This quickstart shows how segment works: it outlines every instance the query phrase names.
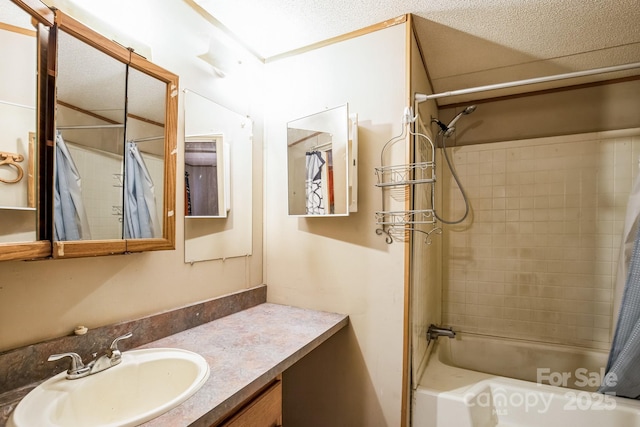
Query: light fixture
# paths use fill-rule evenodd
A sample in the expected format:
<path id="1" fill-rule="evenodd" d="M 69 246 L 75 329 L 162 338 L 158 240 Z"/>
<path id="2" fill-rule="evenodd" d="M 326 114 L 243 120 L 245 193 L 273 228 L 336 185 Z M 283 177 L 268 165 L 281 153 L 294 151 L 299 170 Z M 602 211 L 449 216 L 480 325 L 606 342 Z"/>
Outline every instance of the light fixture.
<path id="1" fill-rule="evenodd" d="M 242 62 L 233 58 L 235 58 L 234 50 L 230 48 L 228 44 L 221 40 L 212 36 L 209 40 L 209 49 L 204 53 L 197 56 L 211 66 L 216 75 L 223 78 L 236 66 Z"/>

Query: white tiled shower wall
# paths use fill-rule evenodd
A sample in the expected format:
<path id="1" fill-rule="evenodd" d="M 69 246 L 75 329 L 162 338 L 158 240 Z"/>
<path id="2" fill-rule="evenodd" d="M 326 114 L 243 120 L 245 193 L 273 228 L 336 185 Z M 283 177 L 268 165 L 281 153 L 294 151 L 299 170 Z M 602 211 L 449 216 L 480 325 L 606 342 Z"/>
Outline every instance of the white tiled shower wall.
<path id="1" fill-rule="evenodd" d="M 117 239 L 122 236 L 123 190 L 123 172 L 122 168 L 123 156 L 85 148 L 79 145 L 68 143 L 68 147 L 82 180 L 82 192 L 91 232 L 91 238 L 95 240 L 108 239 Z M 158 237 L 162 236 L 161 231 L 163 204 L 163 186 L 164 162 L 162 158 L 146 153 L 142 153 L 145 164 L 154 183 L 157 219 L 160 228 Z"/>
<path id="2" fill-rule="evenodd" d="M 472 220 L 457 226 L 446 226 L 443 236 L 443 322 L 460 330 L 500 336 L 608 349 L 612 336 L 614 282 L 622 230 L 628 196 L 637 173 L 640 153 L 640 129 L 468 146 L 453 149 L 454 164 L 472 205 Z M 451 218 L 459 217 L 464 209 L 463 200 L 450 174 L 444 172 L 443 187 L 444 213 Z"/>
<path id="3" fill-rule="evenodd" d="M 91 238 L 95 240 L 106 239 L 115 239 L 122 235 L 122 156 L 112 154 L 84 148 L 82 146 L 68 143 L 68 147 L 82 180 L 82 193 L 91 231 Z"/>

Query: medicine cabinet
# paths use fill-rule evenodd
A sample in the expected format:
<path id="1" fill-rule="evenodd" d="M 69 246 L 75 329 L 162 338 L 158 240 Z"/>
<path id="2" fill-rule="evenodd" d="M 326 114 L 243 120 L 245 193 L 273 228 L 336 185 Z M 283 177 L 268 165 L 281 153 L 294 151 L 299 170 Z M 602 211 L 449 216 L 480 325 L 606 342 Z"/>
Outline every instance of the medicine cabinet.
<path id="1" fill-rule="evenodd" d="M 0 261 L 41 258 L 48 256 L 51 252 L 50 231 L 50 212 L 44 193 L 44 177 L 38 170 L 47 170 L 47 158 L 51 148 L 47 147 L 44 118 L 47 110 L 47 80 L 48 40 L 53 21 L 53 12 L 37 0 L 0 0 L 0 55 L 3 59 L 0 63 L 0 158 L 0 224 Z"/>
<path id="2" fill-rule="evenodd" d="M 357 153 L 358 149 L 357 126 L 357 114 L 349 114 L 348 104 L 340 106 L 288 122 L 287 127 L 288 208 L 289 215 L 307 217 L 347 216 L 351 212 L 357 212 Z"/>
<path id="3" fill-rule="evenodd" d="M 58 258 L 101 255 L 151 250 L 173 249 L 175 237 L 175 176 L 177 117 L 177 76 L 155 65 L 130 50 L 107 39 L 63 13 L 56 11 L 57 51 L 56 87 L 53 256 Z"/>
<path id="4" fill-rule="evenodd" d="M 0 51 L 5 59 L 0 66 L 0 124 L 4 130 L 0 138 L 0 211 L 3 227 L 0 237 L 0 260 L 79 257 L 175 248 L 175 185 L 176 169 L 178 77 L 122 46 L 104 37 L 60 11 L 51 9 L 36 0 L 0 0 Z"/>

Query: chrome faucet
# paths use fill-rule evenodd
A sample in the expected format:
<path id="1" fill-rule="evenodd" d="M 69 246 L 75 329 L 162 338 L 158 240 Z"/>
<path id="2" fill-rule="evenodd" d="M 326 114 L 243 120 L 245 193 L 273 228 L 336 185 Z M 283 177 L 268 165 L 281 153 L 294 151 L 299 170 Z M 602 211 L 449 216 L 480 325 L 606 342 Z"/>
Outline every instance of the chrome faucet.
<path id="1" fill-rule="evenodd" d="M 122 354 L 118 347 L 119 341 L 132 337 L 132 333 L 130 332 L 113 340 L 109 348 L 99 357 L 84 365 L 81 357 L 76 353 L 71 352 L 51 355 L 47 361 L 56 361 L 66 357 L 71 357 L 71 363 L 66 376 L 67 379 L 77 379 L 103 371 L 119 364 L 122 360 Z"/>
<path id="2" fill-rule="evenodd" d="M 457 334 L 450 328 L 438 326 L 432 324 L 428 327 L 427 334 L 427 343 L 434 339 L 436 339 L 441 336 L 445 336 L 450 338 L 454 338 Z"/>

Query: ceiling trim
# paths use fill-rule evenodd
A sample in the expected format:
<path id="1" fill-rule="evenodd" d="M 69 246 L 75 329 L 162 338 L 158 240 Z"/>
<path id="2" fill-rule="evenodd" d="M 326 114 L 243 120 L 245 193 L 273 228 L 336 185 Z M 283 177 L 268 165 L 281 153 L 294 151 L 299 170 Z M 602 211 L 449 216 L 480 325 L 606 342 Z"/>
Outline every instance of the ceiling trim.
<path id="1" fill-rule="evenodd" d="M 357 30 L 334 37 L 318 42 L 296 49 L 269 57 L 264 60 L 265 63 L 273 62 L 279 60 L 324 47 L 333 44 L 347 40 L 404 23 L 408 21 L 408 13 L 400 16 Z M 188 2 L 192 0 L 184 0 Z"/>
<path id="2" fill-rule="evenodd" d="M 106 117 L 89 110 L 82 108 L 64 101 L 57 98 L 56 103 L 62 106 L 70 109 L 84 114 L 105 122 L 111 124 L 115 124 L 122 125 L 123 123 L 117 121 Z"/>

